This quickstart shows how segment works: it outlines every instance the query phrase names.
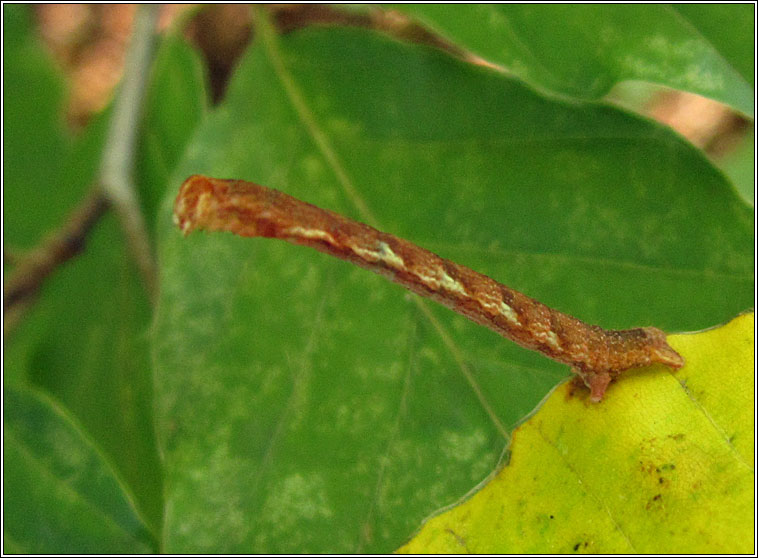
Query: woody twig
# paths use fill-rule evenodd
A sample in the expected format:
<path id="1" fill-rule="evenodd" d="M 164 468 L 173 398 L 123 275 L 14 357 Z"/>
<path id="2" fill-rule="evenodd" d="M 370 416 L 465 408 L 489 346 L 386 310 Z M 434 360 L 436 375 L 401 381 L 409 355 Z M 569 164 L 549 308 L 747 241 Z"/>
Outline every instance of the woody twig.
<path id="1" fill-rule="evenodd" d="M 14 329 L 36 297 L 46 278 L 59 266 L 82 251 L 89 232 L 110 205 L 117 211 L 127 243 L 141 273 L 148 294 L 153 301 L 156 293 L 155 265 L 132 176 L 139 122 L 154 49 L 153 35 L 158 14 L 158 5 L 144 5 L 139 8 L 135 17 L 133 37 L 126 60 L 124 78 L 116 100 L 112 120 L 106 141 L 97 185 L 71 214 L 63 226 L 49 235 L 37 246 L 22 256 L 13 255 L 14 270 L 4 285 L 4 339 Z"/>
<path id="2" fill-rule="evenodd" d="M 99 189 L 95 189 L 76 207 L 62 227 L 46 237 L 41 243 L 27 254 L 18 258 L 13 272 L 4 285 L 4 338 L 12 331 L 22 316 L 24 311 L 34 300 L 47 276 L 63 263 L 80 253 L 84 248 L 88 233 L 108 208 L 108 203 Z"/>

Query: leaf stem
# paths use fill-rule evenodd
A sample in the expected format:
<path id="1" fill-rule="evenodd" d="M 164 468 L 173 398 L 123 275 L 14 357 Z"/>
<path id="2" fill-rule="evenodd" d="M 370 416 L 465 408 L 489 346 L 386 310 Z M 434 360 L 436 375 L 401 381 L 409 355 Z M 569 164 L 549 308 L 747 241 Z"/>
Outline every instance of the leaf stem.
<path id="1" fill-rule="evenodd" d="M 83 250 L 88 233 L 107 209 L 109 204 L 98 188 L 89 193 L 72 212 L 64 225 L 49 236 L 27 254 L 17 259 L 13 273 L 4 284 L 3 302 L 4 314 L 4 339 L 8 337 L 20 320 L 24 311 L 31 303 L 49 274 L 61 264 L 75 256 Z"/>
<path id="2" fill-rule="evenodd" d="M 46 279 L 57 267 L 78 254 L 83 250 L 88 233 L 111 205 L 116 209 L 133 255 L 141 272 L 150 298 L 154 301 L 156 292 L 155 266 L 132 176 L 139 119 L 144 99 L 154 45 L 153 33 L 159 10 L 156 5 L 142 5 L 135 16 L 133 36 L 125 64 L 124 77 L 116 102 L 105 145 L 98 180 L 99 186 L 92 190 L 71 213 L 64 225 L 52 233 L 29 252 L 21 256 L 4 251 L 4 258 L 15 264 L 15 269 L 4 285 L 4 307 L 3 335 L 5 340 L 18 324 Z"/>
<path id="3" fill-rule="evenodd" d="M 115 104 L 114 111 L 104 149 L 99 178 L 100 187 L 118 214 L 130 251 L 138 266 L 150 298 L 154 301 L 157 291 L 155 261 L 153 257 L 133 178 L 133 170 L 139 126 L 155 44 L 154 31 L 159 12 L 159 5 L 140 5 L 135 16 L 131 43 L 128 50 L 122 83 Z"/>

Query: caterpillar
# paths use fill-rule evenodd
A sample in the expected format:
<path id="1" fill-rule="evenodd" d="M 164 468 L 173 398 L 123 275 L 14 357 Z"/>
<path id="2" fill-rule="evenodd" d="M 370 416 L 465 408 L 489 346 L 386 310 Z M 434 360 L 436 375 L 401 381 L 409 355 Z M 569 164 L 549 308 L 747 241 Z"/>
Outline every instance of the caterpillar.
<path id="1" fill-rule="evenodd" d="M 185 235 L 197 229 L 209 231 L 228 231 L 244 237 L 269 237 L 307 246 L 383 275 L 417 294 L 434 300 L 528 349 L 536 350 L 557 361 L 568 364 L 590 390 L 591 400 L 600 402 L 609 383 L 623 371 L 659 363 L 676 370 L 684 365 L 684 359 L 668 345 L 664 332 L 652 326 L 623 330 L 606 330 L 561 312 L 469 268 L 438 256 L 408 241 L 302 201 L 276 190 L 241 180 L 218 179 L 194 174 L 182 184 L 174 206 L 174 221 Z"/>

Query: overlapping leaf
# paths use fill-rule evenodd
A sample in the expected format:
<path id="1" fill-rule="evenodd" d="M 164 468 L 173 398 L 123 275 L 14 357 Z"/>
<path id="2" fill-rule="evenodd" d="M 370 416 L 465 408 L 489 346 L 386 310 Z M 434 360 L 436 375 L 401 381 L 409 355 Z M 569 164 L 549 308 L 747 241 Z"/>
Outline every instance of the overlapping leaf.
<path id="1" fill-rule="evenodd" d="M 674 375 L 659 367 L 629 372 L 610 389 L 603 404 L 590 404 L 583 398 L 570 395 L 573 387 L 566 384 L 554 392 L 537 413 L 515 431 L 507 465 L 483 488 L 468 501 L 430 520 L 413 540 L 401 548 L 401 552 L 418 553 L 544 554 L 577 552 L 598 553 L 751 553 L 754 547 L 754 314 L 742 315 L 723 327 L 695 334 L 669 336 L 670 343 L 686 358 L 686 366 Z"/>
<path id="2" fill-rule="evenodd" d="M 65 264 L 48 278 L 38 300 L 29 308 L 20 326 L 6 340 L 4 355 L 4 382 L 15 385 L 32 384 L 45 390 L 68 409 L 85 431 L 78 434 L 90 440 L 124 480 L 122 498 L 133 499 L 138 513 L 153 537 L 157 537 L 162 511 L 161 469 L 155 444 L 151 404 L 151 383 L 147 331 L 151 316 L 149 305 L 114 215 L 107 214 L 89 235 L 83 255 Z M 79 138 L 69 138 L 64 131 L 61 100 L 63 86 L 28 23 L 27 6 L 3 6 L 7 31 L 5 61 L 5 97 L 10 118 L 4 121 L 6 157 L 4 161 L 4 241 L 7 249 L 29 248 L 60 225 L 90 187 L 98 169 L 108 114 L 100 115 Z M 197 57 L 175 38 L 167 38 L 162 47 L 148 101 L 142 154 L 139 161 L 140 195 L 148 209 L 162 195 L 167 174 L 182 151 L 187 136 L 202 112 L 196 99 L 202 99 L 203 90 Z M 41 529 L 32 539 L 16 540 L 18 552 L 63 552 L 60 542 L 71 534 L 69 551 L 105 551 L 109 548 L 136 551 L 137 547 L 98 545 L 105 542 L 87 514 L 81 517 L 55 496 L 71 492 L 60 479 L 46 479 L 44 488 L 51 493 L 46 500 L 39 486 L 39 498 L 25 501 L 24 513 L 35 518 Z M 6 517 L 23 513 L 12 505 L 24 500 L 27 485 L 6 483 Z M 167 122 L 161 118 L 166 111 L 155 109 L 180 96 L 196 101 L 183 103 L 183 110 Z M 12 454 L 13 464 L 22 468 L 29 453 L 21 451 Z M 50 459 L 67 460 L 67 447 L 59 445 Z M 163 167 L 164 178 L 156 181 L 158 164 Z M 40 81 L 40 75 L 52 74 L 51 83 Z M 143 550 L 158 548 L 155 538 Z M 92 538 L 88 547 L 83 541 L 87 532 Z M 5 408 L 10 412 L 17 399 L 13 399 Z"/>
<path id="3" fill-rule="evenodd" d="M 583 99 L 595 99 L 607 93 L 614 84 L 626 80 L 641 80 L 695 93 L 723 102 L 750 116 L 754 115 L 753 70 L 754 5 L 713 5 L 681 8 L 662 5 L 584 5 L 494 4 L 462 6 L 448 4 L 398 5 L 445 37 L 539 88 Z"/>
<path id="4" fill-rule="evenodd" d="M 3 178 L 4 186 L 3 197 L 4 207 L 3 226 L 8 250 L 30 248 L 41 239 L 46 228 L 58 226 L 61 213 L 77 199 L 80 192 L 65 188 L 51 189 L 45 198 L 30 197 L 29 193 L 55 183 L 71 149 L 72 138 L 66 133 L 62 113 L 64 90 L 60 74 L 42 48 L 34 34 L 27 7 L 15 5 L 3 6 L 3 23 L 5 32 L 3 36 L 4 96 L 3 140 L 4 158 Z"/>
<path id="5" fill-rule="evenodd" d="M 500 74 L 460 63 L 440 53 L 357 30 L 307 31 L 278 40 L 264 25 L 259 43 L 241 63 L 224 104 L 202 125 L 171 184 L 172 192 L 192 172 L 253 180 L 383 228 L 483 272 L 563 310 L 610 328 L 652 324 L 672 330 L 698 329 L 721 321 L 752 303 L 751 213 L 702 155 L 663 128 L 611 108 L 551 102 Z M 185 239 L 171 224 L 169 195 L 159 225 L 162 270 L 161 297 L 154 331 L 158 425 L 166 463 L 165 550 L 175 552 L 317 552 L 386 551 L 397 547 L 429 513 L 460 498 L 495 466 L 510 429 L 568 371 L 440 308 L 417 301 L 382 278 L 311 251 L 277 242 L 199 233 Z"/>
<path id="6" fill-rule="evenodd" d="M 6 386 L 4 390 L 4 431 L 3 436 L 4 452 L 4 553 L 37 553 L 86 554 L 150 552 L 151 545 L 148 531 L 135 512 L 116 476 L 93 444 L 82 436 L 82 429 L 76 425 L 48 398 L 27 390 Z"/>
<path id="7" fill-rule="evenodd" d="M 567 371 L 441 309 L 417 301 L 377 276 L 290 246 L 199 235 L 183 240 L 171 227 L 168 206 L 180 181 L 192 171 L 255 180 L 381 226 L 497 278 L 562 309 L 611 328 L 651 324 L 673 330 L 697 329 L 720 321 L 752 303 L 752 215 L 703 157 L 664 129 L 608 108 L 551 102 L 500 75 L 454 62 L 445 55 L 359 31 L 323 31 L 275 39 L 265 26 L 261 42 L 240 67 L 227 101 L 203 127 L 176 174 L 157 224 L 163 266 L 161 303 L 154 333 L 159 429 L 165 452 L 167 502 L 162 502 L 161 467 L 153 447 L 146 332 L 150 312 L 114 219 L 107 217 L 93 233 L 84 256 L 61 269 L 47 284 L 42 298 L 4 349 L 4 379 L 15 386 L 31 381 L 57 398 L 41 397 L 22 388 L 5 388 L 5 552 L 135 552 L 159 549 L 158 535 L 170 551 L 386 551 L 397 547 L 429 513 L 460 498 L 495 466 L 510 429 Z M 65 135 L 60 117 L 62 85 L 30 29 L 25 7 L 5 6 L 4 232 L 10 248 L 31 247 L 78 202 L 96 170 L 106 115 L 78 142 Z M 198 60 L 173 36 L 164 43 L 150 92 L 137 171 L 149 225 L 166 181 L 204 107 Z M 734 106 L 741 102 L 741 84 L 729 82 Z M 58 400 L 77 418 L 69 421 Z M 574 89 L 587 85 L 579 73 Z"/>

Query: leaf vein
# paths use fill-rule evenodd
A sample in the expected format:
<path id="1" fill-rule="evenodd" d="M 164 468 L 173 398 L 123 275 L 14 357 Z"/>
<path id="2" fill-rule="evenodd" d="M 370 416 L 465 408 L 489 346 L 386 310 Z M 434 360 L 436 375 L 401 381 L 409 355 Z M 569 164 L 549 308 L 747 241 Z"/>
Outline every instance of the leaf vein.
<path id="1" fill-rule="evenodd" d="M 321 129 L 304 99 L 299 87 L 286 68 L 279 49 L 276 33 L 263 15 L 259 26 L 263 43 L 276 74 L 280 80 L 291 103 L 303 125 L 332 169 L 344 191 L 355 206 L 363 219 L 370 225 L 376 228 L 381 228 L 378 221 L 360 195 L 347 174 L 341 161 L 332 147 L 326 135 Z M 506 440 L 510 440 L 510 435 L 490 406 L 477 382 L 463 360 L 460 349 L 440 323 L 434 318 L 420 297 L 413 297 L 414 302 L 430 320 L 457 363 L 459 368 L 497 429 Z"/>
<path id="2" fill-rule="evenodd" d="M 541 428 L 536 429 L 544 441 L 553 448 L 560 458 L 567 470 L 574 475 L 586 494 L 596 502 L 605 512 L 617 530 L 624 538 L 633 554 L 638 552 L 627 534 L 612 514 L 611 510 L 604 501 L 589 489 L 591 485 L 585 481 L 579 473 L 566 458 L 553 441 L 546 437 Z"/>

